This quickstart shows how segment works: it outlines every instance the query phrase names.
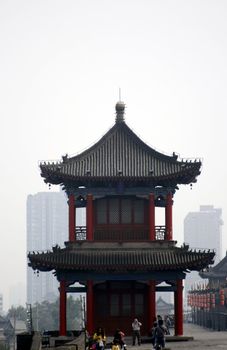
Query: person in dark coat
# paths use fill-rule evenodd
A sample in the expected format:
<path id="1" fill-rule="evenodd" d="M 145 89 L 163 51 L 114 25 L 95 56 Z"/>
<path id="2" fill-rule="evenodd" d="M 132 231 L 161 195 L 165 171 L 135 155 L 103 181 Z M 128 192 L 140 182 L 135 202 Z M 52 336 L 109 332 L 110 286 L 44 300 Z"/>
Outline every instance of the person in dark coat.
<path id="1" fill-rule="evenodd" d="M 125 345 L 124 339 L 125 335 L 123 331 L 122 331 L 118 328 L 117 328 L 114 334 L 114 337 L 113 344 L 115 341 L 118 345 L 119 343 L 120 349 L 126 348 L 126 343 Z"/>
<path id="2" fill-rule="evenodd" d="M 167 334 L 167 330 L 162 319 L 158 321 L 158 324 L 155 330 L 155 347 L 160 349 L 165 348 L 165 335 Z"/>

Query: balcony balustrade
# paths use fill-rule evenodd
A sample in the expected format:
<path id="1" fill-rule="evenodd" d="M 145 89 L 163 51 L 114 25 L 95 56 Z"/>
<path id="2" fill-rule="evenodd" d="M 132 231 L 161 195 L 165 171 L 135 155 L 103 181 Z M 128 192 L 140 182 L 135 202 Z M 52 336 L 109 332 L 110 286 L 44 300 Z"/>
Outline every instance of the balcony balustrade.
<path id="1" fill-rule="evenodd" d="M 76 240 L 86 240 L 86 226 L 76 226 L 75 231 L 76 236 Z"/>
<path id="2" fill-rule="evenodd" d="M 125 230 L 108 229 L 106 228 L 104 229 L 96 229 L 94 232 L 94 240 L 99 241 L 145 241 L 149 240 L 149 232 L 147 228 L 144 229 L 132 228 Z M 165 240 L 166 238 L 166 227 L 163 225 L 157 225 L 159 226 L 155 226 L 156 240 Z M 86 226 L 76 226 L 75 230 L 76 240 L 86 240 Z"/>

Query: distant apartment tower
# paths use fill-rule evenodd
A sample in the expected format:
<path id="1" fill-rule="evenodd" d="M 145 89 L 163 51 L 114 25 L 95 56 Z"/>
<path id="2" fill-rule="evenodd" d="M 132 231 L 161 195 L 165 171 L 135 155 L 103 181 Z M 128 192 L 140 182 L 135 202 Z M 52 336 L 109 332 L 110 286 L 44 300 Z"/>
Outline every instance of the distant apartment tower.
<path id="1" fill-rule="evenodd" d="M 63 192 L 41 192 L 34 195 L 28 195 L 27 200 L 27 251 L 41 251 L 50 249 L 57 244 L 63 246 L 63 242 L 67 240 L 68 228 L 68 209 L 67 198 Z M 46 300 L 52 302 L 58 297 L 58 284 L 52 273 L 42 273 L 37 274 L 29 267 L 27 267 L 27 302 L 32 304 Z"/>
<path id="2" fill-rule="evenodd" d="M 203 249 L 205 248 L 215 250 L 215 265 L 222 259 L 222 227 L 223 223 L 222 218 L 222 209 L 218 208 L 215 208 L 211 205 L 204 205 L 200 207 L 200 211 L 196 212 L 192 212 L 188 213 L 184 220 L 184 242 L 189 244 L 191 248 Z M 198 283 L 205 283 L 199 276 L 197 272 L 191 272 L 187 277 L 185 281 L 185 293 L 192 288 L 190 287 Z"/>

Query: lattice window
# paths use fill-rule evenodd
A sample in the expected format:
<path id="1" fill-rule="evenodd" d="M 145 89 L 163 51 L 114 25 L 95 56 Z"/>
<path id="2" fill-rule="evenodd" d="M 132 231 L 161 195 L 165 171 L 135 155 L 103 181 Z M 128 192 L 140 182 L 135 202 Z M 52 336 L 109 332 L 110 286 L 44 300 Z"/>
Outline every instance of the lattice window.
<path id="1" fill-rule="evenodd" d="M 135 294 L 135 314 L 138 315 L 143 315 L 144 309 L 144 299 L 143 294 Z"/>
<path id="2" fill-rule="evenodd" d="M 108 198 L 102 199 L 97 200 L 96 212 L 97 214 L 97 224 L 121 224 L 126 225 L 133 224 L 143 224 L 145 219 L 144 218 L 144 201 L 139 199 L 133 200 L 129 198 Z"/>
<path id="3" fill-rule="evenodd" d="M 98 310 L 99 315 L 108 317 L 108 299 L 107 295 L 104 295 L 103 293 L 99 295 L 97 295 L 96 300 L 96 306 Z"/>
<path id="4" fill-rule="evenodd" d="M 130 224 L 132 221 L 132 201 L 129 199 L 122 199 L 121 204 L 121 223 L 124 224 Z"/>
<path id="5" fill-rule="evenodd" d="M 118 316 L 119 314 L 119 295 L 115 294 L 112 294 L 110 300 L 110 315 L 113 316 Z"/>
<path id="6" fill-rule="evenodd" d="M 106 224 L 107 222 L 107 200 L 105 199 L 101 199 L 97 201 L 97 223 L 100 224 Z"/>
<path id="7" fill-rule="evenodd" d="M 119 201 L 118 199 L 113 199 L 113 198 L 109 200 L 109 223 L 112 224 L 118 224 L 120 222 Z"/>
<path id="8" fill-rule="evenodd" d="M 144 201 L 142 200 L 136 200 L 134 203 L 134 223 L 139 224 L 145 223 L 144 222 Z"/>
<path id="9" fill-rule="evenodd" d="M 122 315 L 125 316 L 130 316 L 131 314 L 131 295 L 129 294 L 122 294 Z"/>

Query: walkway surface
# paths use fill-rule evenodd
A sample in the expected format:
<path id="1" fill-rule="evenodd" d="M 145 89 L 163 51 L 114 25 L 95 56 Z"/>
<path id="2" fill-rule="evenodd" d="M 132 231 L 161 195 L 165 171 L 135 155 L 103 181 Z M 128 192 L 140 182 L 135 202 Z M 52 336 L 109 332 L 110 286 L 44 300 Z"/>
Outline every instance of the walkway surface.
<path id="1" fill-rule="evenodd" d="M 184 324 L 184 336 L 194 337 L 194 340 L 184 341 L 170 342 L 166 342 L 166 349 L 170 349 L 172 350 L 177 349 L 190 350 L 188 349 L 199 350 L 216 350 L 227 349 L 227 332 L 219 332 L 204 328 L 196 325 L 190 324 Z M 127 346 L 128 350 L 152 350 L 151 344 L 143 344 L 140 346 L 132 346 L 128 342 Z"/>

